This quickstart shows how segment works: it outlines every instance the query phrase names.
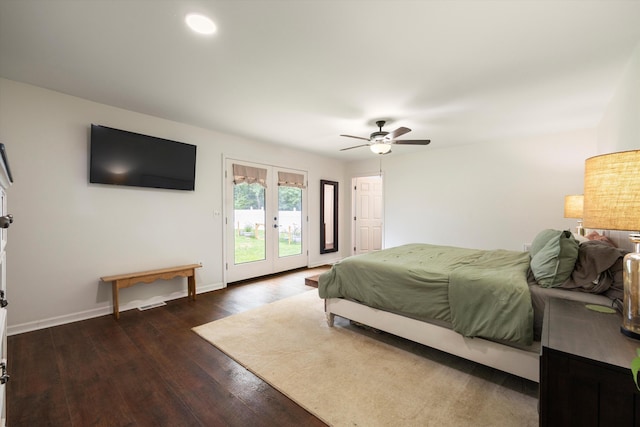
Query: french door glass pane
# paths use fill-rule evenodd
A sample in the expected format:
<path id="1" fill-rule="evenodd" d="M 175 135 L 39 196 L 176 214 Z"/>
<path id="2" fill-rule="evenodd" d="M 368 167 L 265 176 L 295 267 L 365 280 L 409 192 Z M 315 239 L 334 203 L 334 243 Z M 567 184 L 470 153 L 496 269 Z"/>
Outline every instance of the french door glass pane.
<path id="1" fill-rule="evenodd" d="M 238 264 L 265 260 L 266 256 L 265 227 L 266 222 L 265 213 L 265 187 L 255 183 L 252 184 L 243 183 L 234 185 L 234 218 L 235 238 L 234 263 Z"/>
<path id="2" fill-rule="evenodd" d="M 279 222 L 279 233 L 278 256 L 283 257 L 295 255 L 300 255 L 302 252 L 302 189 L 294 187 L 278 186 Z"/>

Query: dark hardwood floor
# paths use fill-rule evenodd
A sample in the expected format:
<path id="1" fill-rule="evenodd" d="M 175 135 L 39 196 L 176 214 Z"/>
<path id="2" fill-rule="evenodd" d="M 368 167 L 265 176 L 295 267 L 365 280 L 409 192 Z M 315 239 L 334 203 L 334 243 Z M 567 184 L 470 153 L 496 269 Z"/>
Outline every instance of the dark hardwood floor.
<path id="1" fill-rule="evenodd" d="M 123 312 L 118 322 L 111 315 L 8 337 L 10 379 L 7 385 L 7 423 L 9 427 L 30 426 L 223 426 L 324 426 L 322 422 L 191 331 L 192 327 L 310 290 L 304 279 L 327 268 L 318 268 L 293 272 L 231 285 L 223 290 L 199 294 L 195 302 L 183 298 L 168 302 L 166 306 L 145 311 L 131 310 Z"/>

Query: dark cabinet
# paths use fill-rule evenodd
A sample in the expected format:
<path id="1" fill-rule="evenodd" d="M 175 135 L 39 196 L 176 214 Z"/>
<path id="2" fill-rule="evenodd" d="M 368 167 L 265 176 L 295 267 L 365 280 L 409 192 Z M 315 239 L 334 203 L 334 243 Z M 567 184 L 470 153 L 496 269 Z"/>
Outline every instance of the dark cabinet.
<path id="1" fill-rule="evenodd" d="M 620 333 L 621 316 L 617 313 L 611 314 L 597 312 L 587 309 L 584 303 L 560 299 L 551 299 L 546 306 L 542 340 L 540 383 L 540 426 L 594 426 L 607 427 L 640 426 L 640 393 L 636 388 L 630 368 L 631 360 L 636 356 L 636 348 L 640 348 L 640 342 L 629 338 Z"/>

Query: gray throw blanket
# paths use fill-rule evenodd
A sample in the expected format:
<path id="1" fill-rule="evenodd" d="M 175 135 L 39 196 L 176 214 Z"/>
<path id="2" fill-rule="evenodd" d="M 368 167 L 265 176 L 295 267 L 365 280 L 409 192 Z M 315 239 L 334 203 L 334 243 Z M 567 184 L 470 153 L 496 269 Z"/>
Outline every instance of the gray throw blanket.
<path id="1" fill-rule="evenodd" d="M 604 242 L 594 240 L 592 241 L 584 242 L 580 244 L 578 258 L 571 276 L 559 287 L 563 288 L 585 292 L 601 294 L 606 292 L 611 299 L 622 298 L 623 281 L 622 276 L 623 266 L 622 262 L 623 258 L 628 252 L 624 250 L 614 247 Z"/>

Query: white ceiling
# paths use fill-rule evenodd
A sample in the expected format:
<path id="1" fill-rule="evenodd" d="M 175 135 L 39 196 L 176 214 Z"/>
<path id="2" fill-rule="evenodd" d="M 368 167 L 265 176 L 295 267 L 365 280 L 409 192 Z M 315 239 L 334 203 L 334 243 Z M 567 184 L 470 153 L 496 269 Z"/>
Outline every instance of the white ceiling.
<path id="1" fill-rule="evenodd" d="M 511 138 L 596 126 L 640 38 L 640 1 L 480 1 L 254 0 L 203 1 L 179 0 L 0 0 L 0 76 L 119 107 L 261 141 L 301 148 L 344 159 L 374 157 L 366 147 L 344 152 L 337 151 L 360 141 L 338 136 L 342 134 L 369 136 L 379 118 L 389 120 L 388 131 L 402 125 L 414 129 L 405 138 L 433 140 L 429 147 L 394 147 L 394 153 Z M 219 32 L 209 37 L 193 33 L 184 25 L 184 16 L 191 11 L 206 14 L 216 22 Z"/>

